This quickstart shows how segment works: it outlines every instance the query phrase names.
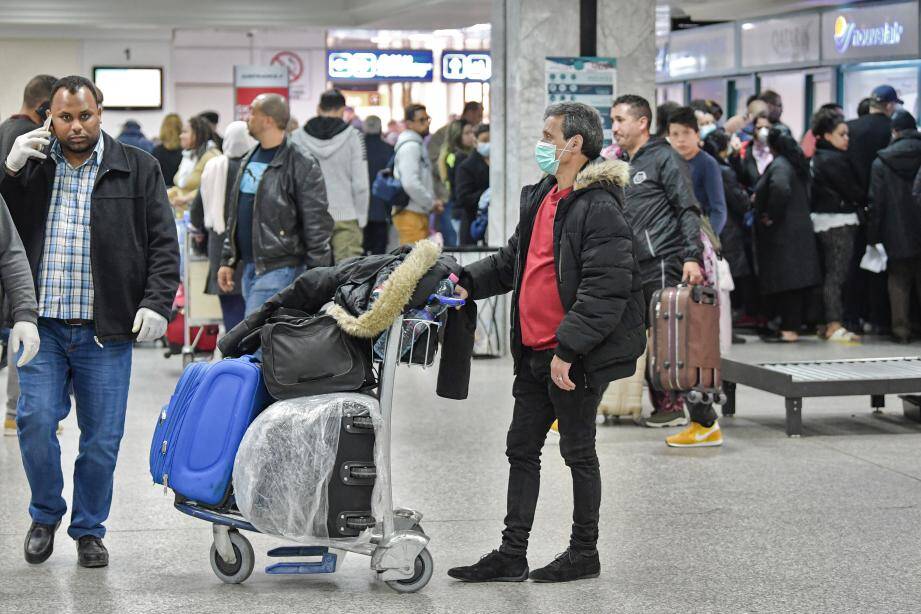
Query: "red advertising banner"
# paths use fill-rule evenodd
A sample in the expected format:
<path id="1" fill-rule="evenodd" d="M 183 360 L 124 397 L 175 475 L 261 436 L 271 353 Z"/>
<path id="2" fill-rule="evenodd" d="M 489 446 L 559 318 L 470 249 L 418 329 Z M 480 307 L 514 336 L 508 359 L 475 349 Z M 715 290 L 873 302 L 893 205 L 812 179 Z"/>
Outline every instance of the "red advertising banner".
<path id="1" fill-rule="evenodd" d="M 287 67 L 278 65 L 270 66 L 234 66 L 234 79 L 235 101 L 234 117 L 238 120 L 244 120 L 248 117 L 250 105 L 258 95 L 266 93 L 275 93 L 283 96 L 287 99 L 289 95 L 289 76 Z"/>

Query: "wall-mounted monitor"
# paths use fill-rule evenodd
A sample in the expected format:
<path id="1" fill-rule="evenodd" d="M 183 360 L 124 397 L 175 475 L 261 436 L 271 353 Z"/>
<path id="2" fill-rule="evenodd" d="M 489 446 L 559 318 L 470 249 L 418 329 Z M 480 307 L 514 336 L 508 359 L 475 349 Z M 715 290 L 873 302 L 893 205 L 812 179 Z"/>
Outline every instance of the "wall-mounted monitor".
<path id="1" fill-rule="evenodd" d="M 110 110 L 159 110 L 163 108 L 163 71 L 161 67 L 138 67 L 96 66 L 93 70 L 93 80 L 103 95 L 103 107 Z"/>

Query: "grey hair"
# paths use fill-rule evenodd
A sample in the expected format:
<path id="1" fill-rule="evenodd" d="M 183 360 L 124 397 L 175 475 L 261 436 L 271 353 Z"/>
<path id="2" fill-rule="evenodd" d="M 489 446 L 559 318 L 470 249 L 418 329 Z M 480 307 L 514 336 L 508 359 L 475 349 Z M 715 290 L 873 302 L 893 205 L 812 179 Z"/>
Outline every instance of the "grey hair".
<path id="1" fill-rule="evenodd" d="M 603 146 L 603 131 L 601 117 L 595 108 L 583 103 L 571 102 L 563 102 L 550 105 L 545 111 L 544 119 L 551 117 L 561 117 L 563 135 L 567 140 L 578 134 L 583 137 L 582 152 L 589 160 L 593 160 L 599 156 Z"/>
<path id="2" fill-rule="evenodd" d="M 382 122 L 379 116 L 373 115 L 369 115 L 364 122 L 364 130 L 366 134 L 376 135 L 380 135 L 382 131 Z"/>

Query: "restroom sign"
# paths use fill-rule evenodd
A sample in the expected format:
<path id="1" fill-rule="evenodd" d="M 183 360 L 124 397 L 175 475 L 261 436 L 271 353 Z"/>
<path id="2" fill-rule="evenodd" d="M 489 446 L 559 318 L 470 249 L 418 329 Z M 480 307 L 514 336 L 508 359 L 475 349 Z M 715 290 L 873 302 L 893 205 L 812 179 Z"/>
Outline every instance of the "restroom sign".
<path id="1" fill-rule="evenodd" d="M 488 82 L 491 77 L 491 58 L 488 51 L 444 51 L 441 57 L 441 80 L 445 82 Z"/>

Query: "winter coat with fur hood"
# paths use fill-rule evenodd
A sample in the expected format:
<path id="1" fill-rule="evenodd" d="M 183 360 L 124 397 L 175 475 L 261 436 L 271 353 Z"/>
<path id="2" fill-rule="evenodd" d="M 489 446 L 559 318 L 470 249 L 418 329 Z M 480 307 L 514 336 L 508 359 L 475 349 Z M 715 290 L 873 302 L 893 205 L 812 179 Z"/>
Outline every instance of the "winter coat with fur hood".
<path id="1" fill-rule="evenodd" d="M 557 272 L 557 286 L 565 315 L 555 334 L 559 344 L 554 353 L 567 362 L 581 361 L 591 383 L 597 385 L 634 375 L 637 359 L 646 349 L 645 306 L 633 232 L 624 215 L 624 188 L 630 177 L 628 164 L 620 161 L 606 161 L 588 165 L 577 176 L 573 191 L 558 204 L 553 227 L 555 268 Z M 556 183 L 555 177 L 547 176 L 537 184 L 522 189 L 519 225 L 506 246 L 495 254 L 466 268 L 461 283 L 475 300 L 513 291 L 511 306 L 511 345 L 517 373 L 523 350 L 518 302 L 534 222 L 541 203 Z"/>

